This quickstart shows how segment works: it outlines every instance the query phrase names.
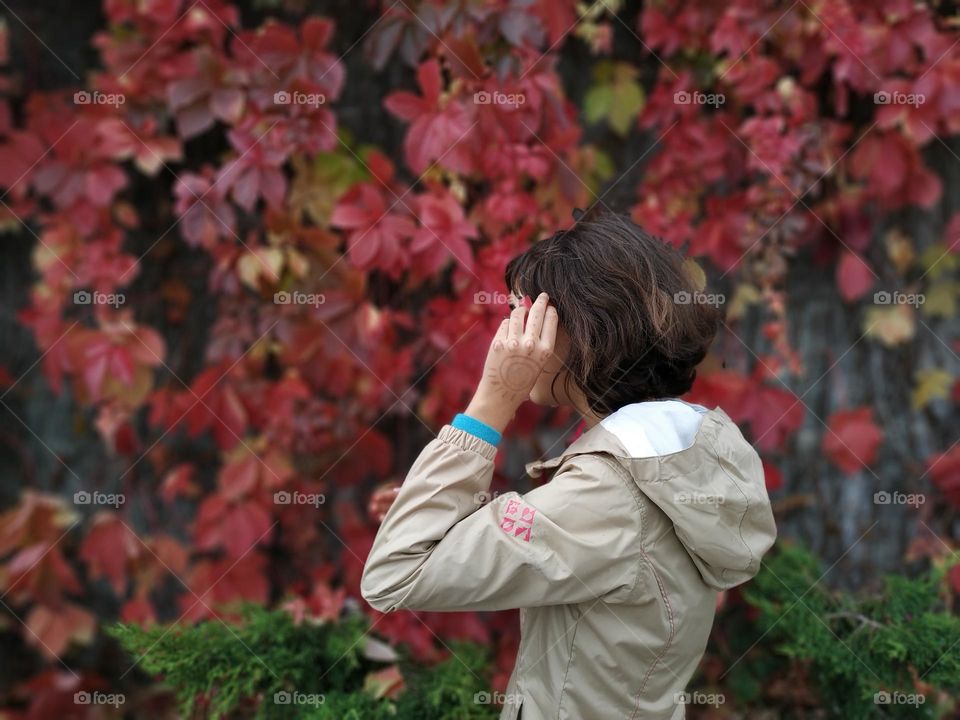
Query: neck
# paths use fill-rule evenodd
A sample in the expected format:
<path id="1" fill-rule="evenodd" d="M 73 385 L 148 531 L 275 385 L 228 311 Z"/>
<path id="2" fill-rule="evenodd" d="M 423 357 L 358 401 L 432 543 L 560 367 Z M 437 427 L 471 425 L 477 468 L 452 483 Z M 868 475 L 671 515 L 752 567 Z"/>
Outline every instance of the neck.
<path id="1" fill-rule="evenodd" d="M 585 424 L 587 430 L 591 429 L 601 421 L 603 417 L 596 414 L 591 410 L 584 400 L 576 404 L 575 407 L 580 414 Z"/>

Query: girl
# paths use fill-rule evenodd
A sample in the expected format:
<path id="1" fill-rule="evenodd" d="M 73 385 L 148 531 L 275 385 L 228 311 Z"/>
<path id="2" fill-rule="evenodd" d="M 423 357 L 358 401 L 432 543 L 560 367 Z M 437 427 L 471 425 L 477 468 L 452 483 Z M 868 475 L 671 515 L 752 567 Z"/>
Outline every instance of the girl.
<path id="1" fill-rule="evenodd" d="M 682 254 L 618 214 L 586 219 L 538 243 L 508 264 L 505 280 L 513 298 L 536 297 L 531 306 L 518 301 L 493 338 L 473 401 L 424 448 L 398 491 L 379 495 L 374 504 L 387 510 L 365 566 L 361 586 L 363 598 L 383 613 L 401 609 L 432 611 L 520 609 L 521 639 L 517 660 L 505 694 L 501 720 L 683 719 L 686 685 L 703 655 L 714 616 L 717 592 L 753 578 L 777 534 L 758 455 L 724 411 L 682 401 L 721 321 L 718 310 L 707 303 L 687 271 Z M 552 480 L 525 494 L 507 492 L 486 503 L 498 441 L 520 404 L 527 399 L 542 405 L 571 405 L 583 418 L 586 431 L 557 457 L 526 464 L 531 477 L 553 470 Z"/>

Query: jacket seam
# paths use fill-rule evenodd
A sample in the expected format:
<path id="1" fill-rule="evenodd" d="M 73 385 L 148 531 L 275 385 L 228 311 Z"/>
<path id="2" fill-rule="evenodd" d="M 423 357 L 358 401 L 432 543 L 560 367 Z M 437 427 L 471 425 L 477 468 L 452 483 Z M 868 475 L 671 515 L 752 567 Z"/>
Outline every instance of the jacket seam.
<path id="1" fill-rule="evenodd" d="M 654 670 L 671 646 L 676 632 L 672 607 L 669 602 L 668 596 L 664 588 L 663 583 L 659 575 L 651 564 L 651 569 L 657 582 L 661 597 L 667 610 L 670 627 L 670 634 L 665 644 L 660 653 L 658 653 L 653 662 L 648 669 L 643 682 L 636 694 L 636 698 L 633 712 L 630 716 L 631 720 L 635 720 L 639 711 L 639 707 L 641 696 L 647 685 Z M 646 555 L 645 551 L 641 550 L 645 557 Z"/>
<path id="2" fill-rule="evenodd" d="M 652 566 L 649 561 L 644 550 L 644 536 L 646 527 L 645 518 L 645 508 L 635 493 L 635 488 L 631 487 L 633 481 L 631 476 L 621 467 L 609 459 L 598 454 L 596 457 L 610 467 L 619 478 L 633 498 L 639 512 L 640 518 L 640 524 L 639 545 L 642 558 L 641 562 L 645 562 L 652 570 Z M 641 576 L 638 563 L 628 592 L 626 597 L 632 597 Z"/>
<path id="3" fill-rule="evenodd" d="M 577 609 L 578 615 L 574 625 L 574 631 L 570 643 L 570 647 L 567 665 L 565 669 L 557 705 L 557 720 L 560 720 L 560 712 L 562 708 L 565 692 L 569 678 L 570 667 L 572 663 L 573 656 L 576 648 L 576 637 L 583 615 L 578 605 Z"/>
<path id="4" fill-rule="evenodd" d="M 711 441 L 710 446 L 717 458 L 717 464 L 719 468 L 743 497 L 745 501 L 745 506 L 743 511 L 740 516 L 737 528 L 737 535 L 739 540 L 749 555 L 749 559 L 744 570 L 748 570 L 753 566 L 755 557 L 753 552 L 749 546 L 744 540 L 742 528 L 747 514 L 751 506 L 749 496 L 743 490 L 740 485 L 723 466 L 719 453 L 715 445 Z M 725 567 L 721 573 L 721 579 L 728 573 Z"/>
<path id="5" fill-rule="evenodd" d="M 645 549 L 644 536 L 646 523 L 642 523 L 640 538 L 640 552 L 643 559 L 656 581 L 661 600 L 666 610 L 670 627 L 670 633 L 664 646 L 654 659 L 645 675 L 643 682 L 636 694 L 633 712 L 630 716 L 631 720 L 635 720 L 639 711 L 639 707 L 642 694 L 645 689 L 654 670 L 669 650 L 676 635 L 676 628 L 673 611 L 661 577 L 651 561 Z M 635 496 L 635 500 L 640 508 L 642 521 L 645 513 L 643 506 Z"/>
<path id="6" fill-rule="evenodd" d="M 637 693 L 631 720 L 636 719 L 642 694 L 646 687 L 655 669 L 669 650 L 676 635 L 676 629 L 672 607 L 660 576 L 657 572 L 645 550 L 645 537 L 646 523 L 643 522 L 645 515 L 645 508 L 634 493 L 629 484 L 632 480 L 623 469 L 617 466 L 607 458 L 601 457 L 599 458 L 608 464 L 621 479 L 633 496 L 639 510 L 641 518 L 641 523 L 639 547 L 642 558 L 653 575 L 657 583 L 661 599 L 666 609 L 670 626 L 670 633 L 664 646 L 654 659 L 645 675 L 643 683 Z M 638 571 L 628 597 L 632 595 L 640 576 Z"/>

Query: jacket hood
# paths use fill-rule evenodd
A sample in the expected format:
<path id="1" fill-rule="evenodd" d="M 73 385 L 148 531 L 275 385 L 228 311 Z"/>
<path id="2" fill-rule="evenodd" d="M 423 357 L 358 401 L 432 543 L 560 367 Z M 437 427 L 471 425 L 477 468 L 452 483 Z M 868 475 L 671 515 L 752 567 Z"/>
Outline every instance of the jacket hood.
<path id="1" fill-rule="evenodd" d="M 705 584 L 717 590 L 729 589 L 750 579 L 759 571 L 761 558 L 776 540 L 776 528 L 759 456 L 725 412 L 677 400 L 634 403 L 619 409 L 575 440 L 559 457 L 526 464 L 527 473 L 535 477 L 544 469 L 555 468 L 572 455 L 601 452 L 615 456 L 626 467 L 639 490 L 673 521 L 676 535 L 698 569 Z"/>

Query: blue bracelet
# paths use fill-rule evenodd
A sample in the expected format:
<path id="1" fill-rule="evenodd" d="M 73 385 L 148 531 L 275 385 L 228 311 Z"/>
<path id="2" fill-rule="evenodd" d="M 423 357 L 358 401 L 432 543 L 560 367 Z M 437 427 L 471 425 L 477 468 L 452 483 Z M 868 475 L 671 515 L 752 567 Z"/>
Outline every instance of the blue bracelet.
<path id="1" fill-rule="evenodd" d="M 461 413 L 457 413 L 450 424 L 454 427 L 465 431 L 481 439 L 494 445 L 498 444 L 501 438 L 501 433 L 485 423 L 468 415 Z"/>

